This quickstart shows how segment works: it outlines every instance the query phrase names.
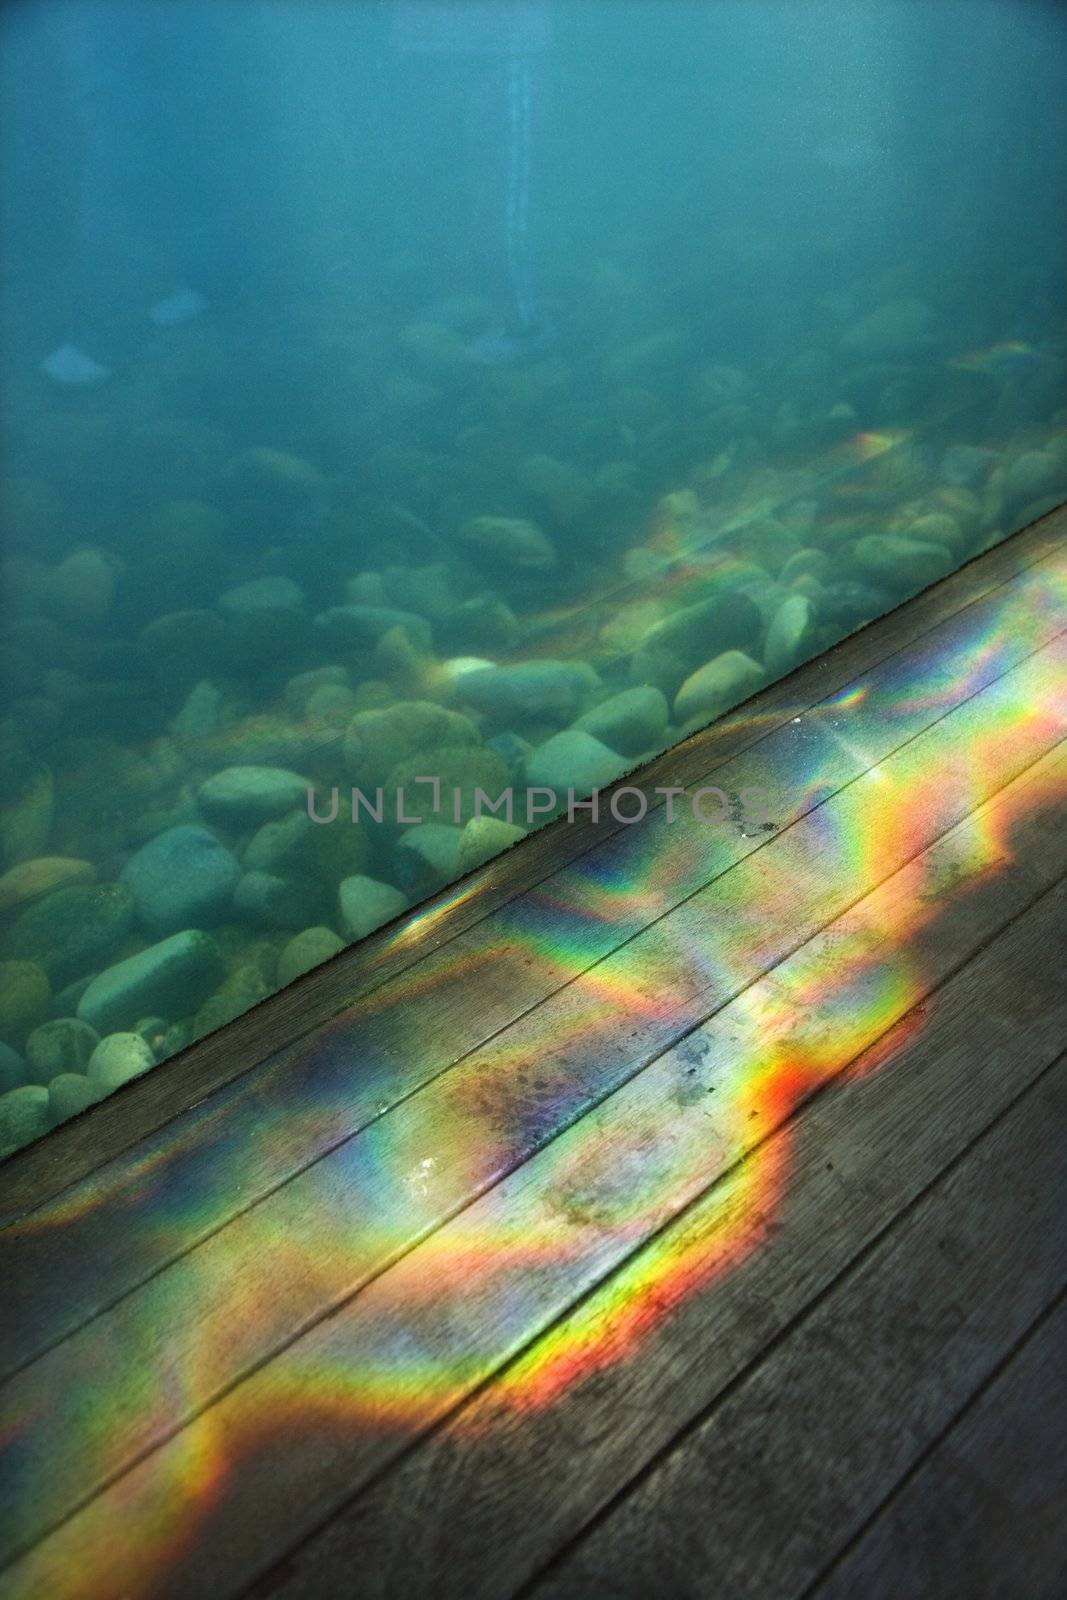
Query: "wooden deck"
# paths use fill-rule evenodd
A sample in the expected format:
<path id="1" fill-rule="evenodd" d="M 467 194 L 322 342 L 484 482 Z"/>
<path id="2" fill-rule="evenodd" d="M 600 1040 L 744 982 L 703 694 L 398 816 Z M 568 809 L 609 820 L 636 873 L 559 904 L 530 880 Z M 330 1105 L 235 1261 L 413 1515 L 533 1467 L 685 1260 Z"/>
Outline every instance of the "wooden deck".
<path id="1" fill-rule="evenodd" d="M 769 793 L 773 826 L 698 822 L 682 803 L 669 823 L 660 795 L 642 824 L 556 825 L 0 1168 L 1 1365 L 5 1381 L 0 1593 L 12 1600 L 387 1597 L 577 1600 L 1059 1598 L 1067 1575 L 1065 1051 L 1067 1044 L 1067 513 L 1058 511 L 647 768 L 633 783 Z"/>

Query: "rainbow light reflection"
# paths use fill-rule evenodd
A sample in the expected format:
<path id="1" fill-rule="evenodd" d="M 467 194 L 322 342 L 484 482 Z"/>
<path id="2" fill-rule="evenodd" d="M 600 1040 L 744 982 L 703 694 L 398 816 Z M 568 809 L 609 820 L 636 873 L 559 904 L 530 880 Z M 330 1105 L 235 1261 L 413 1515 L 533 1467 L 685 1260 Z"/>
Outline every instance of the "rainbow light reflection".
<path id="1" fill-rule="evenodd" d="M 15 1537 L 64 1518 L 82 1493 L 122 1472 L 138 1450 L 158 1445 L 11 1572 L 12 1595 L 148 1597 L 207 1541 L 221 1541 L 220 1516 L 269 1494 L 270 1463 L 325 1435 L 340 1453 L 363 1447 L 375 1468 L 516 1356 L 498 1391 L 501 1405 L 536 1411 L 633 1349 L 675 1304 L 749 1253 L 776 1214 L 788 1176 L 788 1141 L 765 1139 L 803 1099 L 869 1050 L 868 1067 L 895 1059 L 899 1031 L 880 1057 L 876 1045 L 900 1025 L 920 1026 L 919 1004 L 940 977 L 931 930 L 975 886 L 1011 865 L 1013 835 L 1067 794 L 1064 762 L 1041 758 L 1067 734 L 1063 645 L 1051 644 L 999 679 L 995 673 L 1042 643 L 1067 599 L 1063 562 L 1032 578 L 1028 607 L 1010 590 L 948 654 L 917 652 L 922 670 L 896 679 L 893 707 L 881 710 L 870 684 L 854 686 L 822 705 L 786 751 L 775 786 L 805 796 L 795 810 L 811 819 L 801 847 L 788 834 L 745 860 L 760 894 L 734 906 L 729 926 L 700 918 L 696 901 L 664 927 L 652 957 L 639 941 L 587 974 L 595 930 L 655 915 L 708 863 L 700 830 L 624 830 L 613 860 L 578 863 L 505 927 L 529 964 L 574 998 L 533 1012 L 481 1056 L 479 1072 L 462 1065 L 401 1105 L 383 1108 L 375 1139 L 340 1145 L 319 1212 L 298 1215 L 279 1190 L 145 1291 L 124 1302 L 121 1344 L 106 1315 L 87 1326 L 60 1390 L 15 1386 L 5 1441 Z M 336 1063 L 328 1092 L 280 1115 L 261 1099 L 251 1146 L 227 1133 L 190 1186 L 174 1186 L 163 1146 L 133 1170 L 139 1201 L 125 1212 L 125 1229 L 157 1241 L 212 1229 L 204 1206 L 231 1207 L 235 1163 L 251 1172 L 275 1147 L 329 1149 L 352 1108 L 337 1090 L 368 1065 L 350 1056 Z M 573 1121 L 596 1095 L 597 1073 L 574 1086 L 575 1059 L 600 1060 L 600 1083 L 619 1049 L 621 1015 L 635 1028 L 706 1018 L 709 994 L 736 994 L 729 1009 L 637 1075 L 621 1075 L 600 1107 Z M 932 723 L 941 710 L 996 678 L 944 727 L 869 765 L 837 808 L 812 809 L 828 788 L 835 751 L 865 751 L 878 716 Z M 305 1307 L 333 1303 L 355 1261 L 397 1264 L 211 1408 L 223 1348 L 243 1359 L 293 1334 Z M 805 895 L 833 883 L 873 890 L 753 984 L 769 929 L 789 928 Z M 720 1225 L 697 1238 L 658 1232 L 729 1168 Z M 53 1236 L 92 1212 L 99 1198 L 89 1184 L 25 1231 Z M 558 1322 L 577 1296 L 626 1263 L 581 1313 Z M 523 1140 L 540 1152 L 500 1183 Z M 249 1295 L 248 1252 L 270 1263 Z M 360 1190 L 383 1195 L 381 1211 L 359 1207 Z M 411 1254 L 399 1252 L 450 1212 Z M 35 1455 L 42 1435 L 63 1449 Z"/>

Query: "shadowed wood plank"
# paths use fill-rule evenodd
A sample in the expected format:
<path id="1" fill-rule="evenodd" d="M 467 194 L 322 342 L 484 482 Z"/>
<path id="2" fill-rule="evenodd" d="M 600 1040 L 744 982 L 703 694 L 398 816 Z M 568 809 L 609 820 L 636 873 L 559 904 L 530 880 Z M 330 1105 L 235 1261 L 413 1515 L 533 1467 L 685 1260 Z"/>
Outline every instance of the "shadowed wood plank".
<path id="1" fill-rule="evenodd" d="M 1062 867 L 1067 841 L 1039 829 L 1044 848 L 1026 851 L 1026 823 L 1019 822 L 1021 867 L 987 880 L 989 839 L 1000 839 L 1019 805 L 1027 816 L 1024 780 L 934 846 L 714 1018 L 385 1274 L 108 1489 L 12 1573 L 13 1593 L 59 1592 L 78 1551 L 94 1560 L 116 1544 L 116 1515 L 124 1528 L 123 1561 L 151 1560 L 158 1520 L 211 1517 L 221 1536 L 198 1545 L 183 1579 L 188 1594 L 209 1582 L 216 1593 L 277 1555 L 534 1337 L 776 1128 L 799 1101 L 816 1092 L 1030 900 Z M 103 1412 L 95 1438 L 86 1385 L 103 1352 L 98 1343 L 61 1390 L 83 1409 L 65 1419 L 81 1442 L 81 1485 L 96 1467 L 115 1415 Z M 751 1073 L 777 1062 L 785 1078 L 767 1104 L 750 1096 Z M 23 1441 L 39 1452 L 48 1493 L 65 1466 L 40 1446 L 41 1424 Z M 197 1385 L 199 1373 L 168 1365 L 159 1391 Z M 961 887 L 974 875 L 991 887 L 981 918 Z M 214 1461 L 210 1493 L 184 1476 L 186 1462 Z M 27 1500 L 16 1537 L 57 1507 Z M 21 1456 L 22 1490 L 34 1483 L 32 1461 Z M 872 1014 L 850 1021 L 872 993 L 877 1003 Z M 135 1590 L 135 1575 L 125 1568 L 115 1581 Z M 410 1391 L 395 1383 L 412 1368 Z M 55 1383 L 39 1390 L 46 1408 Z"/>
<path id="2" fill-rule="evenodd" d="M 427 956 L 591 848 L 614 826 L 580 819 L 572 826 L 554 825 L 466 879 L 460 888 L 433 897 L 423 909 L 354 947 L 235 1021 L 224 1031 L 225 1046 L 215 1036 L 194 1045 L 159 1072 L 151 1074 L 7 1161 L 0 1176 L 0 1218 L 9 1219 L 49 1199 L 166 1124 L 169 1120 L 322 1025 L 380 985 L 419 964 Z M 757 744 L 769 728 L 790 723 L 793 717 L 902 650 L 911 651 L 917 637 L 1040 562 L 1061 552 L 1067 525 L 1067 509 L 1049 515 L 749 702 L 744 708 L 656 760 L 641 775 L 646 791 L 663 782 L 693 787 L 735 753 Z M 472 995 L 467 985 L 449 1017 L 461 1031 Z M 441 994 L 438 1015 L 449 1009 Z"/>
<path id="3" fill-rule="evenodd" d="M 486 1006 L 512 1018 L 530 1004 L 517 1026 L 471 1049 L 460 1070 L 481 1077 L 486 1059 L 521 1050 L 524 1036 L 536 1057 L 567 1028 L 587 1059 L 591 1015 L 614 1028 L 604 1003 L 636 1013 L 632 1053 L 617 1071 L 633 1070 L 717 999 L 677 1013 L 666 1001 L 688 1004 L 724 979 L 737 983 L 804 937 L 803 904 L 818 926 L 874 880 L 838 872 L 842 862 L 822 855 L 822 838 L 860 829 L 876 798 L 855 788 L 855 779 L 879 765 L 884 779 L 897 749 L 921 767 L 930 746 L 972 736 L 948 730 L 953 706 L 972 707 L 967 716 L 1003 714 L 979 692 L 985 683 L 1028 707 L 1050 704 L 1044 653 L 1028 658 L 1031 686 L 1002 669 L 1057 624 L 1058 570 L 1045 566 L 1007 599 L 972 609 L 952 648 L 938 635 L 866 681 L 846 711 L 835 703 L 774 733 L 760 748 L 725 764 L 716 777 L 729 792 L 762 787 L 779 822 L 800 818 L 800 828 L 782 828 L 769 859 L 767 835 L 696 822 L 682 811 L 672 826 L 663 813 L 619 834 L 532 897 L 525 897 L 465 941 L 374 995 L 354 1017 L 341 1018 L 300 1052 L 284 1053 L 147 1144 L 0 1236 L 0 1270 L 14 1287 L 0 1340 L 3 1368 L 12 1371 L 141 1282 L 359 1131 L 373 1139 L 383 1114 L 450 1064 L 488 1026 Z M 171 1216 L 166 1231 L 128 1228 L 127 1212 L 138 1215 L 152 1194 L 177 1191 L 196 1195 L 198 1203 Z M 706 941 L 709 915 L 728 921 L 732 944 L 711 944 L 700 981 L 683 995 L 673 974 Z M 944 790 L 930 801 L 930 819 L 949 825 L 983 794 L 973 790 L 966 754 L 955 794 Z M 768 875 L 781 886 L 783 851 L 798 852 L 796 905 L 790 888 L 778 919 L 767 916 Z M 931 834 L 894 838 L 891 825 L 886 840 L 901 849 L 880 863 L 891 871 Z M 448 992 L 468 994 L 466 1022 L 446 1002 L 436 1016 L 442 971 Z M 573 1113 L 590 1093 L 576 1076 L 568 1099 Z M 547 994 L 558 1009 L 534 1008 L 533 996 Z M 714 904 L 701 889 L 710 881 L 722 884 Z M 649 938 L 640 932 L 680 906 Z M 901 806 L 912 781 L 903 768 Z M 32 1279 L 21 1266 L 28 1258 L 37 1264 Z"/>
<path id="4" fill-rule="evenodd" d="M 859 1058 L 838 1086 L 772 1137 L 771 1146 L 790 1146 L 788 1187 L 778 1207 L 754 1214 L 741 1176 L 728 1177 L 664 1234 L 656 1247 L 662 1261 L 675 1263 L 674 1297 L 665 1284 L 635 1318 L 626 1314 L 654 1275 L 641 1252 L 546 1341 L 561 1350 L 579 1348 L 595 1329 L 602 1357 L 551 1404 L 543 1404 L 541 1350 L 536 1346 L 269 1576 L 255 1593 L 278 1600 L 314 1600 L 337 1589 L 339 1573 L 360 1572 L 362 1600 L 434 1593 L 436 1600 L 496 1600 L 517 1590 L 596 1515 L 785 1329 L 1060 1052 L 1067 1029 L 1067 999 L 1060 971 L 1067 952 L 1067 885 L 1060 883 L 1013 922 L 936 992 L 917 1031 L 912 1017 L 876 1053 Z M 870 1592 L 845 1583 L 839 1600 Z M 787 1160 L 770 1152 L 764 1158 L 773 1169 Z"/>
<path id="5" fill-rule="evenodd" d="M 944 1600 L 959 1594 L 978 1600 L 1062 1600 L 1067 1576 L 1067 1455 L 1064 1424 L 1067 1413 L 1067 1300 L 1063 1299 L 1031 1329 L 1006 1366 L 968 1408 L 917 1469 L 909 1475 L 858 1540 L 810 1592 L 814 1600 L 892 1600 L 911 1595 Z"/>
<path id="6" fill-rule="evenodd" d="M 540 1600 L 600 1600 L 664 1592 L 685 1600 L 722 1593 L 746 1600 L 793 1600 L 946 1424 L 1060 1290 L 1067 1274 L 1062 1118 L 1067 1110 L 1067 1066 L 1053 1067 L 816 1307 L 636 1488 L 553 1573 L 528 1591 Z"/>

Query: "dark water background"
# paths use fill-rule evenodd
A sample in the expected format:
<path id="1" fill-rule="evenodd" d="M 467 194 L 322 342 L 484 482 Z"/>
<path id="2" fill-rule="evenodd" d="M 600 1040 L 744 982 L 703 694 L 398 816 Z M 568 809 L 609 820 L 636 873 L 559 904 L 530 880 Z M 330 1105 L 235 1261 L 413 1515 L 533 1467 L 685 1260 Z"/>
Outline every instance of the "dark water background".
<path id="1" fill-rule="evenodd" d="M 533 91 L 531 247 L 563 320 L 580 310 L 567 297 L 607 252 L 639 274 L 650 308 L 705 318 L 710 353 L 741 358 L 778 332 L 768 298 L 832 293 L 858 274 L 904 259 L 941 303 L 996 336 L 1014 315 L 1036 333 L 1037 304 L 1021 304 L 1020 290 L 1057 291 L 1064 269 L 1064 23 L 1060 7 L 1037 0 L 810 4 L 805 1 L 561 0 L 549 6 L 550 48 L 528 54 Z M 221 0 L 23 0 L 5 9 L 3 195 L 6 349 L 24 359 L 74 334 L 112 358 L 135 359 L 143 309 L 180 281 L 274 332 L 272 295 L 345 296 L 372 314 L 403 323 L 456 289 L 503 298 L 508 45 L 522 42 L 522 0 L 498 5 L 500 54 L 467 54 L 478 27 L 459 25 L 448 37 L 459 54 L 418 54 L 394 4 Z M 745 292 L 764 303 L 745 322 L 716 316 L 716 301 Z M 606 323 L 627 307 L 599 306 Z"/>

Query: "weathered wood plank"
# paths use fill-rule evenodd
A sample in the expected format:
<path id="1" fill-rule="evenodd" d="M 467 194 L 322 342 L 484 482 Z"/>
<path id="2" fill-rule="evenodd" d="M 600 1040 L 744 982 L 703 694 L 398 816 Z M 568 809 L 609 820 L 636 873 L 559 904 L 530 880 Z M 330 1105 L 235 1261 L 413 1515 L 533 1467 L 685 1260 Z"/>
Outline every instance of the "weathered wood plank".
<path id="1" fill-rule="evenodd" d="M 428 902 L 424 908 L 346 952 L 228 1026 L 223 1045 L 216 1036 L 195 1044 L 160 1072 L 149 1075 L 6 1162 L 0 1177 L 0 1221 L 38 1206 L 141 1141 L 212 1092 L 240 1078 L 265 1059 L 296 1043 L 387 981 L 401 975 L 600 842 L 614 825 L 580 820 L 573 826 L 555 825 Z M 640 780 L 649 791 L 662 782 L 694 786 L 733 756 L 899 652 L 912 650 L 917 638 L 1063 550 L 1067 509 L 1051 514 L 749 702 L 745 707 L 651 764 Z M 470 1003 L 469 985 L 451 1008 L 442 992 L 434 1004 L 460 1030 Z M 445 975 L 439 970 L 411 987 L 415 994 L 428 983 L 443 991 Z M 487 992 L 488 982 L 482 974 L 478 990 Z M 470 958 L 457 953 L 453 967 Z"/>
<path id="2" fill-rule="evenodd" d="M 874 799 L 846 786 L 880 762 L 884 780 L 893 751 L 920 735 L 944 744 L 941 720 L 956 704 L 984 706 L 980 714 L 1026 723 L 1031 710 L 1047 706 L 1051 725 L 1058 716 L 1043 654 L 1031 657 L 1025 690 L 1002 668 L 1060 622 L 1054 603 L 1065 583 L 1050 566 L 1026 590 L 972 609 L 951 650 L 939 635 L 870 676 L 843 707 L 836 702 L 773 733 L 759 748 L 727 762 L 716 776 L 729 793 L 760 786 L 772 797 L 776 820 L 804 824 L 795 841 L 788 826 L 768 868 L 764 834 L 697 824 L 682 811 L 672 826 L 661 813 L 637 829 L 625 829 L 543 887 L 378 994 L 296 1052 L 291 1050 L 171 1126 L 130 1155 L 0 1235 L 0 1271 L 14 1288 L 0 1339 L 0 1370 L 12 1371 L 357 1133 L 373 1136 L 381 1115 L 467 1052 L 462 1068 L 468 1078 L 484 1076 L 484 1061 L 530 1037 L 535 1057 L 566 1025 L 589 1058 L 590 1015 L 608 1026 L 604 997 L 631 1010 L 645 1027 L 626 1070 L 708 1011 L 699 1007 L 678 1018 L 658 997 L 681 1000 L 674 970 L 715 959 L 714 977 L 742 981 L 793 937 L 791 892 L 777 921 L 766 917 L 768 874 L 781 895 L 783 848 L 804 855 L 817 839 L 819 852 L 797 862 L 816 921 L 835 915 L 851 873 L 839 878 L 836 902 L 826 898 L 841 861 L 824 855 L 823 837 L 858 838 Z M 172 1216 L 166 1231 L 127 1226 L 151 1193 L 179 1191 L 198 1195 L 197 1205 Z M 956 794 L 942 792 L 927 808 L 947 826 L 972 802 L 970 772 L 964 770 Z M 728 902 L 732 945 L 704 949 L 707 916 Z M 981 700 L 981 684 L 1003 684 L 1000 695 L 1022 699 L 1017 714 Z M 648 938 L 640 930 L 689 898 L 692 904 Z M 697 891 L 719 876 L 727 901 L 708 902 Z M 906 834 L 890 826 L 885 845 L 919 848 Z M 493 1023 L 520 1016 L 520 1031 L 494 1035 Z M 558 997 L 558 1012 L 532 1009 L 545 994 Z M 827 810 L 827 796 L 844 795 L 849 810 Z M 899 808 L 916 780 L 904 772 Z M 576 1110 L 585 1092 L 577 1081 L 569 1099 Z M 906 858 L 898 852 L 881 863 L 888 872 Z M 851 884 L 858 894 L 873 881 L 866 877 Z M 707 991 L 707 973 L 692 994 Z M 653 958 L 665 975 L 651 975 Z"/>
<path id="3" fill-rule="evenodd" d="M 503 1044 L 475 1055 L 314 1164 L 22 1370 L 6 1387 L 13 1414 L 41 1416 L 26 1446 L 17 1445 L 20 1485 L 0 1497 L 0 1549 L 11 1549 L 11 1494 L 46 1480 L 54 1514 L 61 1514 L 362 1288 L 419 1240 L 519 1165 L 575 1119 L 811 938 L 865 893 L 901 869 L 1002 782 L 1040 757 L 1067 717 L 1045 710 L 1067 664 L 1067 641 L 1042 652 L 918 736 L 881 765 L 874 783 L 853 784 L 759 852 L 634 939 L 625 951 L 515 1025 Z M 90 1372 L 96 1389 L 122 1385 L 122 1413 L 99 1419 L 89 1465 L 62 1450 L 70 1417 L 48 1397 L 83 1393 Z M 922 867 L 918 881 L 927 897 L 947 895 L 954 874 L 973 872 L 974 826 Z M 913 908 L 891 900 L 897 929 L 918 919 Z M 161 1403 L 160 1370 L 184 1376 Z M 152 1232 L 156 1214 L 141 1200 L 141 1226 Z"/>
<path id="4" fill-rule="evenodd" d="M 1065 1284 L 1067 1265 L 1062 1119 L 1067 1111 L 1067 1067 L 1052 1069 L 898 1224 L 656 1467 L 531 1594 L 550 1600 L 668 1593 L 680 1600 L 722 1593 L 746 1600 L 794 1600 L 938 1434 Z"/>
<path id="5" fill-rule="evenodd" d="M 399 1262 L 396 1266 L 143 1460 L 72 1518 L 11 1574 L 12 1594 L 61 1593 L 79 1564 L 120 1558 L 130 1565 L 111 1570 L 120 1591 L 139 1591 L 138 1563 L 157 1560 L 159 1518 L 173 1526 L 208 1516 L 219 1536 L 196 1545 L 175 1592 L 230 1592 L 254 1568 L 269 1563 L 588 1291 L 778 1127 L 800 1101 L 817 1092 L 1062 871 L 1067 842 L 1040 827 L 1027 839 L 1025 780 L 959 826 L 705 1025 Z M 148 1426 L 160 1429 L 168 1404 L 205 1392 L 197 1355 L 216 1360 L 218 1343 L 268 1312 L 263 1300 L 279 1290 L 267 1277 L 261 1298 L 237 1306 L 222 1325 L 201 1301 L 204 1345 L 183 1368 L 173 1361 L 170 1328 L 156 1321 L 157 1348 L 125 1342 L 121 1410 L 101 1406 L 92 1389 L 115 1334 L 101 1318 L 62 1377 L 42 1385 L 36 1368 L 10 1386 L 21 1485 L 8 1536 L 27 1539 L 122 1461 L 106 1455 L 115 1429 L 142 1424 L 126 1395 L 143 1362 L 154 1362 Z M 1008 847 L 1002 841 L 1014 815 L 1018 823 L 1020 863 L 1011 873 L 987 872 Z M 187 1462 L 213 1462 L 210 1485 L 184 1477 Z M 279 1256 L 291 1248 L 285 1228 L 259 1244 Z M 988 886 L 989 900 L 961 892 L 967 879 Z M 70 1397 L 65 1415 L 46 1415 L 57 1394 Z M 127 1433 L 126 1460 L 150 1440 Z M 340 1220 L 333 1216 L 317 1247 L 328 1248 Z M 152 1574 L 147 1590 L 166 1594 L 168 1579 Z M 314 1254 L 300 1264 L 309 1275 L 320 1269 Z M 247 1240 L 232 1263 L 242 1267 Z"/>
<path id="6" fill-rule="evenodd" d="M 901 1595 L 943 1600 L 966 1594 L 972 1600 L 1061 1600 L 1067 1586 L 1067 1299 L 1063 1298 L 1032 1328 L 1012 1358 L 915 1471 L 908 1476 L 858 1540 L 810 1590 L 813 1600 L 898 1600 Z"/>
<path id="7" fill-rule="evenodd" d="M 1067 999 L 1059 970 L 1067 949 L 1067 885 L 1061 884 L 1011 924 L 937 991 L 918 1030 L 910 1017 L 894 1039 L 857 1061 L 834 1090 L 773 1136 L 762 1159 L 771 1170 L 789 1168 L 788 1188 L 778 1205 L 753 1213 L 741 1168 L 663 1234 L 655 1249 L 672 1268 L 653 1297 L 647 1288 L 658 1276 L 641 1252 L 540 1346 L 536 1346 L 265 1579 L 261 1593 L 275 1600 L 314 1600 L 337 1589 L 339 1572 L 359 1573 L 361 1600 L 434 1593 L 435 1600 L 498 1600 L 517 1591 L 588 1524 L 827 1287 L 1059 1054 L 1067 1029 Z M 577 1350 L 592 1342 L 600 1353 L 552 1403 L 544 1349 Z M 839 1600 L 869 1594 L 866 1586 L 844 1583 Z"/>

